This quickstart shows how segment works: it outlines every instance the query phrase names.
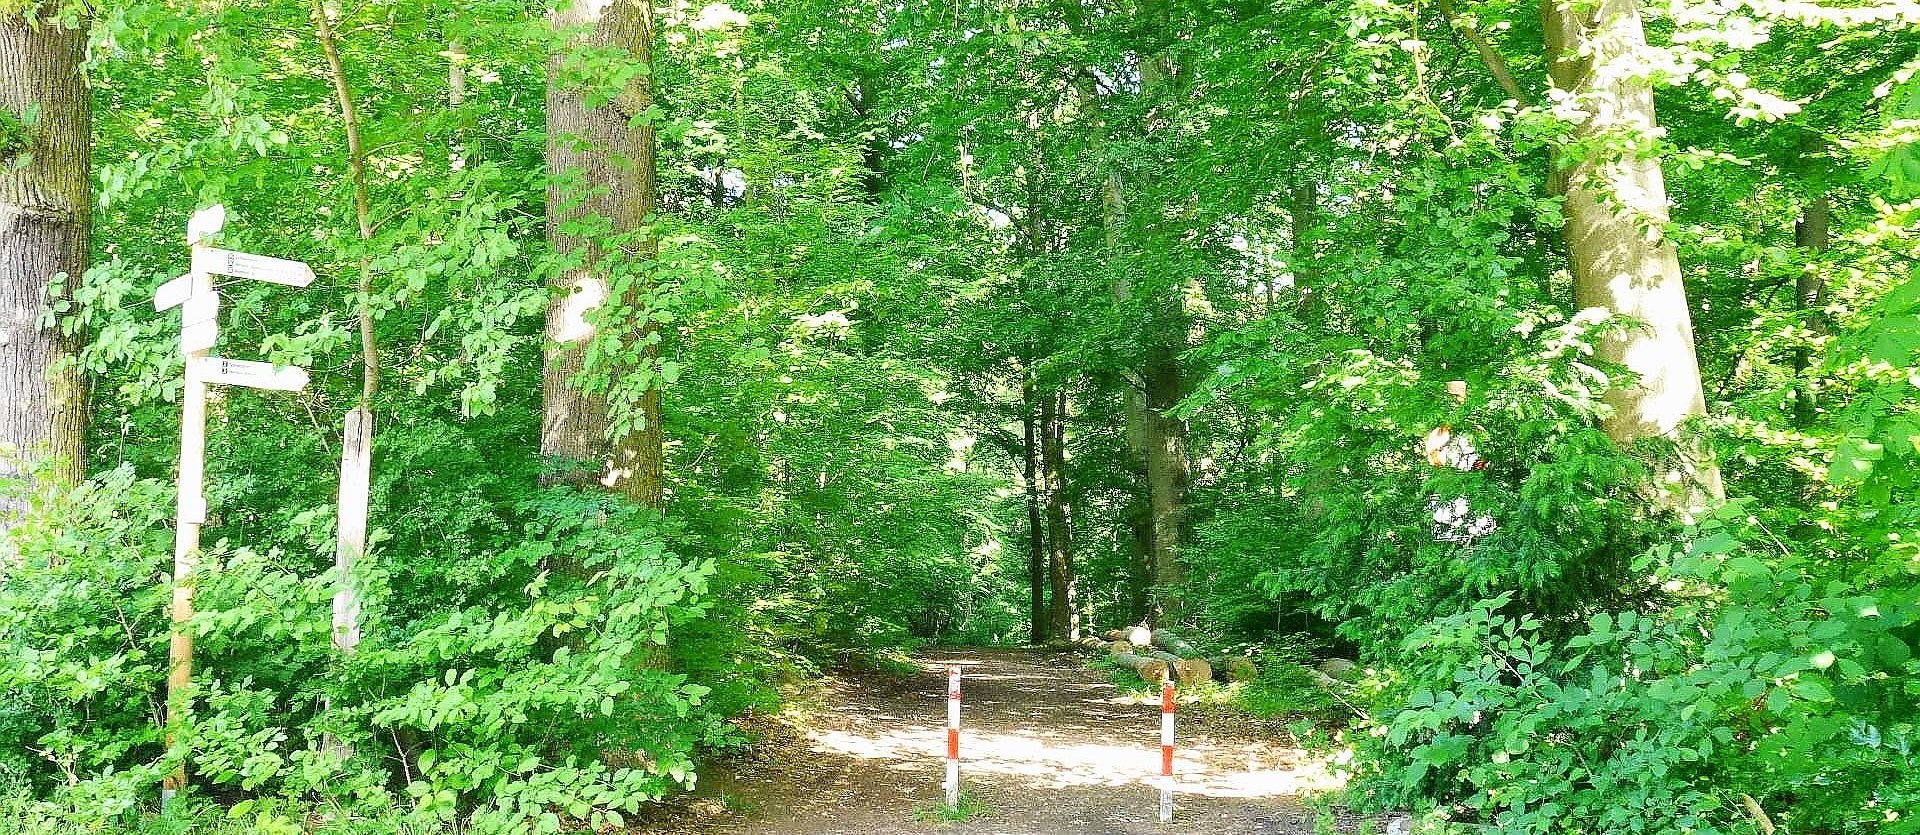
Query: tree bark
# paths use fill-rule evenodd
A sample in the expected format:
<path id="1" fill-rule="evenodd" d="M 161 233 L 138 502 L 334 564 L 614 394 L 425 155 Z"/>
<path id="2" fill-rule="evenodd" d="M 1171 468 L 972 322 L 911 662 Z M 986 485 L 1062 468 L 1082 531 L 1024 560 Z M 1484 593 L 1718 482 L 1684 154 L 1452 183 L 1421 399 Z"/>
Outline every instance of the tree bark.
<path id="1" fill-rule="evenodd" d="M 1046 603 L 1046 586 L 1048 582 L 1048 551 L 1042 513 L 1041 489 L 1038 481 L 1040 451 L 1038 442 L 1035 392 L 1033 384 L 1029 379 L 1022 386 L 1022 419 L 1024 434 L 1023 454 L 1028 532 L 1028 571 L 1030 587 L 1030 642 L 1037 645 L 1046 643 L 1049 637 L 1050 616 Z"/>
<path id="2" fill-rule="evenodd" d="M 1831 246 L 1831 200 L 1823 191 L 1805 206 L 1795 228 L 1795 244 L 1808 252 L 1815 260 Z M 1797 305 L 1803 312 L 1803 323 L 1814 336 L 1826 334 L 1825 320 L 1821 311 L 1825 303 L 1825 276 L 1817 261 L 1805 266 L 1795 280 L 1795 296 Z M 1796 384 L 1794 403 L 1794 426 L 1804 430 L 1814 425 L 1817 413 L 1817 394 L 1814 381 L 1808 374 L 1812 358 L 1812 350 L 1803 344 L 1793 351 L 1793 368 Z"/>
<path id="3" fill-rule="evenodd" d="M 1318 271 L 1313 267 L 1314 261 L 1312 230 L 1319 212 L 1319 193 L 1317 181 L 1303 170 L 1290 188 L 1288 211 L 1289 233 L 1291 240 L 1291 272 L 1294 278 L 1294 290 L 1298 299 L 1296 307 L 1297 313 L 1303 320 L 1317 318 L 1323 309 L 1324 288 L 1320 287 Z"/>
<path id="4" fill-rule="evenodd" d="M 1143 623 L 1149 621 L 1152 609 L 1152 564 L 1153 534 L 1150 503 L 1137 495 L 1129 499 L 1125 519 L 1128 536 L 1128 558 L 1129 576 L 1126 590 L 1128 606 L 1127 619 Z"/>
<path id="5" fill-rule="evenodd" d="M 1145 306 L 1142 329 L 1149 352 L 1139 374 L 1142 391 L 1136 401 L 1141 450 L 1146 467 L 1152 538 L 1153 591 L 1150 618 L 1157 626 L 1177 623 L 1185 613 L 1177 593 L 1186 579 L 1180 552 L 1186 528 L 1186 494 L 1190 479 L 1185 423 L 1170 416 L 1171 409 L 1186 395 L 1179 355 L 1187 348 L 1189 322 L 1180 285 L 1154 289 L 1141 298 Z M 1139 8 L 1144 32 L 1151 39 L 1141 45 L 1140 74 L 1141 96 L 1159 116 L 1141 128 L 1147 134 L 1155 133 L 1192 78 L 1186 57 L 1179 49 L 1170 5 L 1162 0 L 1148 0 Z M 1127 220 L 1126 199 L 1118 176 L 1108 179 L 1109 249 L 1119 254 L 1117 235 Z M 1116 298 L 1124 304 L 1137 293 L 1123 282 L 1115 287 Z"/>
<path id="6" fill-rule="evenodd" d="M 1074 642 L 1079 636 L 1077 586 L 1070 521 L 1065 495 L 1064 472 L 1064 425 L 1066 402 L 1064 391 L 1043 394 L 1040 424 L 1042 464 L 1048 535 L 1048 569 L 1050 592 L 1049 623 L 1051 636 Z"/>
<path id="7" fill-rule="evenodd" d="M 1682 423 L 1706 413 L 1687 300 L 1674 245 L 1663 234 L 1669 218 L 1663 177 L 1657 155 L 1609 150 L 1576 159 L 1560 174 L 1565 186 L 1565 231 L 1577 305 L 1604 309 L 1637 322 L 1626 333 L 1607 337 L 1599 347 L 1599 359 L 1628 368 L 1638 380 L 1612 385 L 1605 398 L 1613 413 L 1604 422 L 1607 432 L 1624 447 L 1648 437 L 1674 441 L 1674 461 L 1660 463 L 1656 502 L 1672 509 L 1695 512 L 1724 497 L 1719 468 L 1704 439 L 1683 431 Z M 1565 0 L 1544 0 L 1542 13 L 1550 75 L 1555 86 L 1578 97 L 1588 115 L 1574 127 L 1574 146 L 1605 147 L 1626 139 L 1637 145 L 1650 141 L 1657 129 L 1652 93 L 1646 81 L 1634 77 L 1645 38 L 1636 0 L 1602 0 L 1570 7 Z"/>
<path id="8" fill-rule="evenodd" d="M 1169 630 L 1163 629 L 1154 629 L 1150 634 L 1153 644 L 1162 648 L 1169 652 L 1182 657 L 1197 657 L 1202 656 L 1198 649 Z"/>
<path id="9" fill-rule="evenodd" d="M 86 272 L 91 215 L 89 98 L 83 70 L 87 27 L 67 28 L 53 21 L 27 23 L 23 11 L 0 11 L 0 404 L 0 445 L 16 446 L 23 460 L 11 462 L 0 454 L 0 477 L 19 472 L 25 460 L 44 458 L 54 462 L 50 474 L 67 484 L 85 478 L 86 387 L 84 377 L 72 362 L 81 341 L 39 324 L 51 283 L 59 277 L 62 293 L 69 293 Z M 0 507 L 0 527 L 7 511 Z"/>
<path id="10" fill-rule="evenodd" d="M 1185 581 L 1185 568 L 1180 550 L 1184 541 L 1187 516 L 1186 495 L 1190 480 L 1185 423 L 1169 415 L 1172 408 L 1185 396 L 1184 383 L 1175 347 L 1161 343 L 1153 348 L 1149 365 L 1144 371 L 1146 411 L 1144 425 L 1152 533 L 1152 558 L 1154 585 L 1152 620 L 1157 626 L 1178 623 L 1185 610 L 1177 595 Z M 1186 318 L 1179 314 L 1167 333 L 1185 334 Z"/>
<path id="11" fill-rule="evenodd" d="M 1477 24 L 1472 18 L 1463 18 L 1457 14 L 1451 0 L 1437 0 L 1437 7 L 1450 26 L 1472 46 L 1501 88 L 1510 98 L 1523 105 L 1531 104 L 1530 99 L 1521 87 L 1504 58 L 1479 29 Z"/>
<path id="12" fill-rule="evenodd" d="M 654 101 L 652 73 L 653 8 L 648 0 L 624 0 L 610 4 L 565 3 L 550 15 L 554 31 L 571 38 L 571 46 L 623 50 L 630 59 L 648 67 L 610 101 L 598 107 L 587 107 L 586 92 L 560 82 L 565 52 L 550 57 L 547 94 L 548 238 L 556 253 L 584 255 L 580 265 L 557 276 L 547 318 L 548 356 L 543 375 L 542 453 L 564 469 L 555 479 L 573 483 L 593 482 L 656 510 L 663 504 L 663 441 L 660 385 L 653 384 L 637 402 L 639 428 L 609 439 L 611 412 L 605 395 L 580 388 L 575 379 L 585 367 L 586 346 L 596 337 L 596 311 L 607 302 L 637 306 L 645 300 L 631 296 L 613 301 L 605 263 L 613 256 L 630 263 L 652 259 L 657 245 L 650 236 L 624 252 L 609 252 L 596 237 L 568 233 L 567 224 L 590 217 L 608 225 L 612 236 L 633 233 L 658 207 L 655 128 L 643 115 Z M 660 354 L 657 326 L 650 324 L 633 337 L 645 345 L 642 363 L 657 363 Z"/>

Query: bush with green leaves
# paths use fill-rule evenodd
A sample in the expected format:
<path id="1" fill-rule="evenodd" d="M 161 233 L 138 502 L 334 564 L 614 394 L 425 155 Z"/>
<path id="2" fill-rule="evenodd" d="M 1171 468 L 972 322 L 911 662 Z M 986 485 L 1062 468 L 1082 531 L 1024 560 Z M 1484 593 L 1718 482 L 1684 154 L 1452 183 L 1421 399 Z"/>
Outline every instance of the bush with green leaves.
<path id="1" fill-rule="evenodd" d="M 1683 549 L 1652 548 L 1641 567 L 1662 592 L 1659 606 L 1594 613 L 1572 636 L 1558 640 L 1538 617 L 1515 611 L 1508 594 L 1421 626 L 1402 644 L 1398 669 L 1374 683 L 1374 718 L 1354 736 L 1361 751 L 1355 793 L 1371 808 L 1421 807 L 1442 832 L 1469 823 L 1508 833 L 1710 833 L 1751 831 L 1759 819 L 1800 832 L 1920 833 L 1920 700 L 1920 664 L 1911 651 L 1920 634 L 1920 583 L 1874 589 L 1841 579 L 1821 579 L 1817 567 L 1762 552 L 1772 546 L 1738 503 Z"/>
<path id="2" fill-rule="evenodd" d="M 195 685 L 189 716 L 160 725 L 160 682 L 166 668 L 171 489 L 122 468 L 73 490 L 41 489 L 31 494 L 29 513 L 8 530 L 9 578 L 0 595 L 0 687 L 10 708 L 0 715 L 0 772 L 10 793 L 45 797 L 73 825 L 106 825 L 150 805 L 159 779 L 185 756 L 198 793 L 231 802 L 233 815 L 283 819 L 291 808 L 351 831 L 454 826 L 472 832 L 558 831 L 564 820 L 616 825 L 645 803 L 693 783 L 695 749 L 729 740 L 730 733 L 703 702 L 708 689 L 671 668 L 666 651 L 674 630 L 699 621 L 709 610 L 712 562 L 682 559 L 668 550 L 660 517 L 605 495 L 551 487 L 511 509 L 512 535 L 503 539 L 486 569 L 491 582 L 460 590 L 452 604 L 414 609 L 371 577 L 366 636 L 357 653 L 342 659 L 330 649 L 330 577 L 284 552 L 210 545 L 197 580 Z M 162 741 L 167 730 L 179 738 L 171 752 Z"/>

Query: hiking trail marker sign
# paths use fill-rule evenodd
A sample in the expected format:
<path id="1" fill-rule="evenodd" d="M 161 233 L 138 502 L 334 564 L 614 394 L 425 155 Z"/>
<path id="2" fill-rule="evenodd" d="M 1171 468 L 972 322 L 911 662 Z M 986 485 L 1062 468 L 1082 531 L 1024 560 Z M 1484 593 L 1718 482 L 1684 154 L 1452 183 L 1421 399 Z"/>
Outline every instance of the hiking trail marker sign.
<path id="1" fill-rule="evenodd" d="M 191 258 L 189 272 L 162 285 L 153 295 L 156 312 L 181 307 L 181 349 L 185 359 L 176 535 L 171 604 L 171 629 L 167 686 L 168 748 L 176 746 L 175 720 L 184 715 L 191 681 L 193 638 L 188 626 L 193 614 L 193 574 L 200 557 L 200 529 L 208 514 L 204 491 L 207 385 L 231 385 L 279 391 L 300 391 L 308 384 L 308 373 L 303 369 L 254 361 L 224 359 L 207 355 L 217 340 L 220 303 L 212 276 L 223 275 L 302 288 L 314 281 L 314 272 L 302 262 L 212 248 L 207 242 L 225 226 L 225 207 L 217 205 L 196 212 L 186 226 Z M 187 777 L 183 756 L 181 766 L 163 782 L 162 800 L 164 804 L 185 788 Z"/>

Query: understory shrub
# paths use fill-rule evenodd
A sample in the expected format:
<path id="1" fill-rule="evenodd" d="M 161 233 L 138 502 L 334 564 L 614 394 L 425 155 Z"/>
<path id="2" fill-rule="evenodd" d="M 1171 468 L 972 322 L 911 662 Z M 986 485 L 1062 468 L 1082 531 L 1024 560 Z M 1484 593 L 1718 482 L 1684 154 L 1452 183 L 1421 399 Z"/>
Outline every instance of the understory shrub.
<path id="1" fill-rule="evenodd" d="M 1598 612 L 1568 639 L 1554 640 L 1535 615 L 1510 613 L 1512 598 L 1503 594 L 1423 626 L 1403 642 L 1398 669 L 1375 683 L 1373 720 L 1358 732 L 1355 795 L 1368 809 L 1417 808 L 1435 831 L 1495 831 L 1505 833 L 1720 833 L 1766 831 L 1854 833 L 1920 833 L 1920 666 L 1910 649 L 1920 636 L 1920 585 L 1909 583 L 1870 594 L 1844 580 L 1821 580 L 1792 558 L 1761 560 L 1738 530 L 1710 528 L 1681 553 L 1662 547 L 1649 552 L 1646 566 L 1666 595 L 1661 606 Z"/>
<path id="2" fill-rule="evenodd" d="M 539 490 L 508 511 L 511 535 L 493 544 L 484 582 L 444 589 L 433 607 L 413 607 L 386 578 L 405 569 L 374 558 L 359 582 L 366 593 L 365 637 L 356 654 L 343 659 L 331 650 L 330 601 L 335 582 L 314 556 L 209 543 L 196 581 L 195 684 L 189 717 L 160 724 L 167 655 L 172 490 L 122 468 L 72 490 L 36 488 L 25 516 L 7 535 L 8 579 L 0 593 L 0 788 L 23 821 L 46 821 L 51 831 L 90 831 L 130 825 L 151 808 L 160 778 L 186 757 L 195 791 L 174 815 L 191 817 L 211 799 L 258 832 L 296 821 L 339 832 L 554 832 L 570 824 L 618 825 L 641 805 L 694 782 L 693 754 L 700 745 L 727 741 L 723 722 L 703 704 L 708 689 L 671 668 L 667 648 L 671 635 L 707 615 L 713 564 L 672 554 L 659 516 L 604 495 L 561 488 Z"/>

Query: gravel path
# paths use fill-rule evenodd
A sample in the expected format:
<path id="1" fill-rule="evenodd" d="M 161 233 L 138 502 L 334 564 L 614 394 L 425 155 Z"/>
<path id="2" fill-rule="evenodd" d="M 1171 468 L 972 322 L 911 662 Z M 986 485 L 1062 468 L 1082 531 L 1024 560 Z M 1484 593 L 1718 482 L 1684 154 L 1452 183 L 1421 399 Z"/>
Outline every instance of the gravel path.
<path id="1" fill-rule="evenodd" d="M 770 741 L 756 760 L 710 771 L 702 779 L 702 798 L 655 822 L 654 830 L 697 835 L 903 835 L 907 833 L 960 833 L 984 835 L 1129 835 L 1133 833 L 1231 833 L 1235 835 L 1302 835 L 1312 832 L 1313 814 L 1301 801 L 1301 795 L 1338 786 L 1316 757 L 1258 733 L 1212 721 L 1184 723 L 1176 765 L 1179 783 L 1173 824 L 1157 823 L 1158 704 L 1128 696 L 1082 664 L 1083 656 L 1043 651 L 969 648 L 925 651 L 920 655 L 921 673 L 912 677 L 874 676 L 829 681 L 804 722 Z M 984 808 L 973 820 L 957 824 L 922 818 L 941 800 L 945 739 L 945 667 L 951 663 L 965 670 L 962 785 Z"/>

